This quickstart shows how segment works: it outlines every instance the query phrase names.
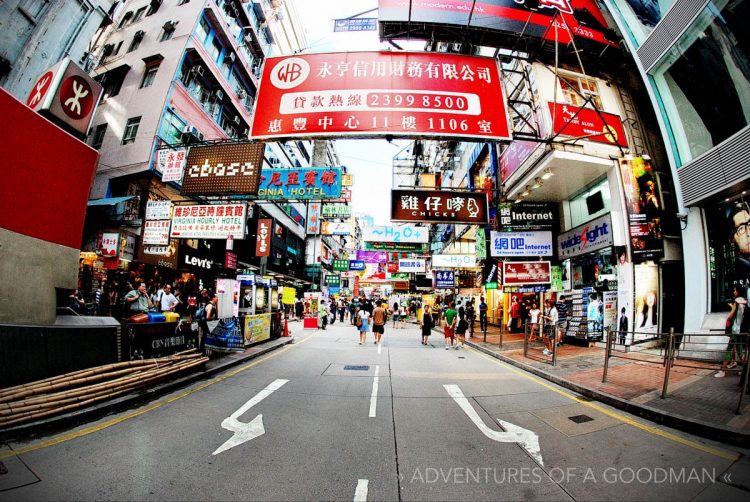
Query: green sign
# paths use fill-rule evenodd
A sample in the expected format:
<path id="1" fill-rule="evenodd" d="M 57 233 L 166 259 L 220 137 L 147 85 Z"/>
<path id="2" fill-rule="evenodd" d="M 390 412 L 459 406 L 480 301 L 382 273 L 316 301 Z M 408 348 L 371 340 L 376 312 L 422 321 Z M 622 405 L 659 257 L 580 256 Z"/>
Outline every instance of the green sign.
<path id="1" fill-rule="evenodd" d="M 482 260 L 487 258 L 486 243 L 485 232 L 484 228 L 480 226 L 481 227 L 477 227 L 475 234 L 475 243 L 476 255 L 477 259 Z"/>
<path id="2" fill-rule="evenodd" d="M 404 272 L 397 272 L 391 274 L 391 278 L 393 279 L 400 280 L 408 280 L 410 279 L 409 275 L 411 274 Z"/>
<path id="3" fill-rule="evenodd" d="M 564 291 L 563 285 L 562 278 L 562 266 L 551 266 L 551 285 L 550 289 L 554 291 Z"/>
<path id="4" fill-rule="evenodd" d="M 330 274 L 326 275 L 325 280 L 326 285 L 330 286 L 334 286 L 336 287 L 340 286 L 340 276 L 338 275 L 333 274 Z"/>
<path id="5" fill-rule="evenodd" d="M 496 282 L 489 282 L 484 285 L 484 286 L 486 290 L 494 290 L 498 289 L 498 283 Z"/>
<path id="6" fill-rule="evenodd" d="M 349 269 L 349 260 L 338 259 L 334 259 L 336 260 L 333 260 L 333 270 L 336 271 L 348 271 Z"/>
<path id="7" fill-rule="evenodd" d="M 400 243 L 378 242 L 374 242 L 366 241 L 364 244 L 365 250 L 370 251 L 408 252 L 423 252 L 425 245 L 420 243 Z"/>
<path id="8" fill-rule="evenodd" d="M 344 204 L 326 204 L 322 206 L 322 217 L 350 217 L 352 214 L 352 210 L 351 206 Z"/>

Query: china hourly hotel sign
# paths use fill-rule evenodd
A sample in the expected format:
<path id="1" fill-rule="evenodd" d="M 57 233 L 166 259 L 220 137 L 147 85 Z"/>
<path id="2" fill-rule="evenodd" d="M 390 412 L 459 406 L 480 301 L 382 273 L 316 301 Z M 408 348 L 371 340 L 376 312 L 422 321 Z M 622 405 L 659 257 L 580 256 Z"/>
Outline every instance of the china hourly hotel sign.
<path id="1" fill-rule="evenodd" d="M 454 54 L 387 52 L 353 52 L 299 55 L 267 58 L 262 77 L 252 129 L 252 137 L 269 139 L 324 136 L 381 137 L 386 135 L 403 136 L 457 137 L 499 140 L 510 139 L 509 123 L 496 59 Z"/>

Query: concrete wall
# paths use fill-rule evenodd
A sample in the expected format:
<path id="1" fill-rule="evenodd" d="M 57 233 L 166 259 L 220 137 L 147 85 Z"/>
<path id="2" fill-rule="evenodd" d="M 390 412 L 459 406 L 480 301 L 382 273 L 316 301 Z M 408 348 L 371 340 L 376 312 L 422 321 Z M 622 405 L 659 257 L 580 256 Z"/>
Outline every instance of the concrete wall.
<path id="1" fill-rule="evenodd" d="M 6 287 L 0 288 L 0 323 L 52 325 L 55 321 L 56 288 L 76 289 L 77 285 L 79 250 L 20 234 L 0 227 L 0 274 Z"/>

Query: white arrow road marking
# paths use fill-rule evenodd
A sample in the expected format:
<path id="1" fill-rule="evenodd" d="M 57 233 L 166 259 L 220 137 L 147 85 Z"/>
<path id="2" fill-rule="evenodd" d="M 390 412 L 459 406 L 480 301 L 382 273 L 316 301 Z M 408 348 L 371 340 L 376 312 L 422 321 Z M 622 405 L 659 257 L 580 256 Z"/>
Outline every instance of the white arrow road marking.
<path id="1" fill-rule="evenodd" d="M 542 466 L 544 465 L 539 445 L 538 436 L 533 432 L 497 418 L 499 424 L 506 432 L 499 432 L 489 428 L 474 409 L 457 385 L 443 385 L 448 393 L 486 437 L 499 442 L 518 442 L 525 451 Z"/>
<path id="2" fill-rule="evenodd" d="M 369 413 L 369 417 L 372 418 L 376 417 L 376 411 L 377 397 L 379 381 L 379 365 L 376 365 L 374 378 L 372 391 L 370 405 Z"/>
<path id="3" fill-rule="evenodd" d="M 234 435 L 216 450 L 211 455 L 216 455 L 229 449 L 260 436 L 265 433 L 261 413 L 250 422 L 246 423 L 241 422 L 237 419 L 254 406 L 284 385 L 289 380 L 277 379 L 244 404 L 244 405 L 223 421 L 221 425 L 224 429 L 234 432 Z"/>
<path id="4" fill-rule="evenodd" d="M 356 489 L 354 498 L 354 502 L 366 502 L 367 498 L 369 480 L 365 479 L 359 479 Z"/>
<path id="5" fill-rule="evenodd" d="M 382 342 L 378 344 L 378 354 L 381 354 L 382 344 Z"/>

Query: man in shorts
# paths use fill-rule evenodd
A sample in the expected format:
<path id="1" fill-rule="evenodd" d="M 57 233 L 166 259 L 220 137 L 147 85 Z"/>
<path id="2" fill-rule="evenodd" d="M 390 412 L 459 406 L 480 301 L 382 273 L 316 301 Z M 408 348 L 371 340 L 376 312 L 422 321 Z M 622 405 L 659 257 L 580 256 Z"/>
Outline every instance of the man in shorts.
<path id="1" fill-rule="evenodd" d="M 373 325 L 373 333 L 375 337 L 375 344 L 379 344 L 381 342 L 381 338 L 384 333 L 384 327 L 386 320 L 386 312 L 382 305 L 381 299 L 376 302 L 376 307 L 373 311 L 372 315 Z"/>
<path id="2" fill-rule="evenodd" d="M 446 343 L 445 349 L 449 350 L 454 343 L 455 330 L 458 314 L 454 307 L 454 303 L 452 301 L 448 307 L 445 313 L 445 320 L 446 322 L 444 328 L 445 343 Z"/>

